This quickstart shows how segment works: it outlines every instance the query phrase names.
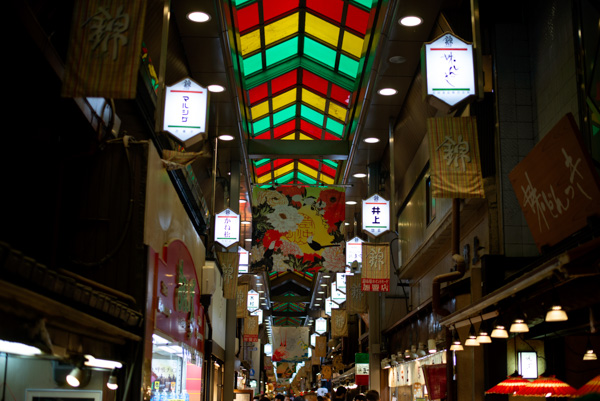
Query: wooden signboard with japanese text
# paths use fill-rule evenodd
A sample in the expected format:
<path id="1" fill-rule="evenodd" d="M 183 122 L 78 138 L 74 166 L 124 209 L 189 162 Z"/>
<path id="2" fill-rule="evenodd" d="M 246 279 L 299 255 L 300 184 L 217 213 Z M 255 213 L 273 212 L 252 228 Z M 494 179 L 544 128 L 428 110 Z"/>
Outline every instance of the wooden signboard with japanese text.
<path id="1" fill-rule="evenodd" d="M 586 226 L 588 217 L 596 215 L 600 217 L 600 179 L 595 171 L 590 157 L 583 144 L 573 116 L 569 113 L 559 121 L 533 149 L 508 175 L 536 244 L 540 250 L 545 246 L 552 246 Z"/>

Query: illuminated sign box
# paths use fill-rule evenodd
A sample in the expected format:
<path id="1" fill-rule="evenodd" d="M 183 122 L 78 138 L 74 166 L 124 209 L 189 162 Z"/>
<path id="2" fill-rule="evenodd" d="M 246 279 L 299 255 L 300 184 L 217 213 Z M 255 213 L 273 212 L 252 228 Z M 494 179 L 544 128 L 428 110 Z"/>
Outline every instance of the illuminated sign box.
<path id="1" fill-rule="evenodd" d="M 191 78 L 187 78 L 171 86 L 166 86 L 165 102 L 163 122 L 163 130 L 169 133 L 187 148 L 205 138 L 201 134 L 206 132 L 207 121 L 208 97 L 208 90 L 195 82 Z"/>

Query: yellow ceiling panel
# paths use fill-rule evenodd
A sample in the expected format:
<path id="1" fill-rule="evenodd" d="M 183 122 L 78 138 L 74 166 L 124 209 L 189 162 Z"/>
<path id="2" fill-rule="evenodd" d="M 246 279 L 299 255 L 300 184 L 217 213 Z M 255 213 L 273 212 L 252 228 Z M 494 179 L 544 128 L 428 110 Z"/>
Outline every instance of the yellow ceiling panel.
<path id="1" fill-rule="evenodd" d="M 338 105 L 337 104 L 333 102 L 329 102 L 329 109 L 328 113 L 332 116 L 343 122 L 345 122 L 346 121 L 347 109 Z"/>
<path id="2" fill-rule="evenodd" d="M 358 58 L 360 58 L 362 54 L 362 51 L 364 39 L 354 35 L 346 31 L 343 36 L 342 46 L 342 50 Z"/>
<path id="3" fill-rule="evenodd" d="M 275 22 L 271 24 L 265 26 L 265 45 L 268 46 L 272 43 L 280 40 L 286 37 L 298 32 L 299 28 L 299 13 L 296 13 Z"/>
<path id="4" fill-rule="evenodd" d="M 309 136 L 302 133 L 299 134 L 299 139 L 302 140 L 313 140 L 313 138 Z"/>
<path id="5" fill-rule="evenodd" d="M 294 170 L 294 162 L 292 162 L 280 168 L 275 171 L 275 177 L 279 177 L 290 172 Z"/>
<path id="6" fill-rule="evenodd" d="M 318 171 L 314 169 L 309 167 L 302 163 L 298 163 L 298 170 L 303 173 L 310 177 L 314 178 L 316 180 L 318 176 Z"/>
<path id="7" fill-rule="evenodd" d="M 295 135 L 297 134 L 293 133 L 292 134 L 285 136 L 279 139 L 284 140 L 293 140 L 295 139 Z"/>
<path id="8" fill-rule="evenodd" d="M 334 185 L 334 180 L 335 179 L 331 178 L 325 174 L 321 174 L 320 176 L 320 180 L 326 184 L 332 185 L 333 183 Z"/>
<path id="9" fill-rule="evenodd" d="M 275 111 L 283 107 L 296 101 L 297 94 L 296 88 L 294 88 L 280 95 L 273 98 L 273 110 Z"/>
<path id="10" fill-rule="evenodd" d="M 271 174 L 269 173 L 267 174 L 262 175 L 264 176 L 257 177 L 257 183 L 261 184 L 266 182 L 271 181 Z"/>
<path id="11" fill-rule="evenodd" d="M 242 57 L 259 49 L 261 47 L 260 34 L 260 29 L 251 32 L 245 35 L 240 37 Z"/>
<path id="12" fill-rule="evenodd" d="M 324 112 L 325 111 L 326 99 L 308 90 L 303 88 L 302 91 L 302 101 L 307 104 Z"/>
<path id="13" fill-rule="evenodd" d="M 269 102 L 265 101 L 251 108 L 252 121 L 265 115 L 269 112 Z"/>
<path id="14" fill-rule="evenodd" d="M 339 37 L 339 29 L 338 27 L 319 18 L 309 13 L 306 13 L 305 22 L 305 29 L 306 33 L 310 34 L 331 45 L 337 48 Z"/>

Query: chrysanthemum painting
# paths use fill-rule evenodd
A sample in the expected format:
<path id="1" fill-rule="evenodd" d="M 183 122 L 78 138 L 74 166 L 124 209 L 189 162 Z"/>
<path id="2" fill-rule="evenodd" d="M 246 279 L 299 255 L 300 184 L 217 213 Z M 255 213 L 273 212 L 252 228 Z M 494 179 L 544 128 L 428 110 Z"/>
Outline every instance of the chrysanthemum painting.
<path id="1" fill-rule="evenodd" d="M 345 218 L 345 194 L 343 190 L 336 189 L 293 186 L 280 186 L 274 189 L 253 188 L 253 243 L 251 251 L 251 271 L 286 271 L 290 270 L 315 272 L 322 268 L 331 271 L 343 271 L 345 263 L 343 225 Z"/>

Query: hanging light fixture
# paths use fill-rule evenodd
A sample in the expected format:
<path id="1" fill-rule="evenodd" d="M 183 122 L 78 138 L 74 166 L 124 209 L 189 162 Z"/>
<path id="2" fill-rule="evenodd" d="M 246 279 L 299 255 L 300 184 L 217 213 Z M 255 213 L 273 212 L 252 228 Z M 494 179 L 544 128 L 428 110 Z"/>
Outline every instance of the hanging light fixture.
<path id="1" fill-rule="evenodd" d="M 586 361 L 593 360 L 597 360 L 597 356 L 595 353 L 591 343 L 590 337 L 588 335 L 588 339 L 585 353 L 583 357 L 583 360 Z"/>
<path id="2" fill-rule="evenodd" d="M 479 344 L 487 343 L 491 343 L 492 341 L 487 329 L 488 326 L 481 313 L 480 314 L 481 323 L 480 325 L 477 337 L 477 340 Z"/>
<path id="3" fill-rule="evenodd" d="M 436 341 L 434 338 L 430 338 L 427 343 L 428 347 L 428 352 L 431 354 L 433 354 L 437 352 L 437 346 Z"/>
<path id="4" fill-rule="evenodd" d="M 528 326 L 523 319 L 515 319 L 510 328 L 510 332 L 515 333 L 521 333 L 528 332 L 529 330 Z"/>
<path id="5" fill-rule="evenodd" d="M 478 341 L 477 340 L 477 336 L 476 336 L 474 327 L 469 317 L 470 326 L 469 333 L 467 340 L 465 342 L 465 346 L 478 346 L 480 345 Z"/>
<path id="6" fill-rule="evenodd" d="M 500 325 L 496 325 L 494 329 L 492 330 L 491 337 L 494 338 L 508 338 L 509 336 L 507 331 L 504 326 Z"/>
<path id="7" fill-rule="evenodd" d="M 551 309 L 546 313 L 545 320 L 547 322 L 556 322 L 567 321 L 568 319 L 567 313 L 563 310 L 561 306 L 557 305 L 555 305 L 551 307 Z"/>
<path id="8" fill-rule="evenodd" d="M 514 395 L 521 396 L 550 397 L 572 397 L 576 392 L 575 388 L 560 380 L 552 376 L 541 375 L 537 379 L 522 387 Z"/>
<path id="9" fill-rule="evenodd" d="M 454 327 L 453 332 L 453 341 L 451 347 L 450 345 L 450 350 L 453 351 L 463 351 L 464 349 L 460 340 L 460 338 L 458 332 L 457 333 L 456 327 Z"/>
<path id="10" fill-rule="evenodd" d="M 516 371 L 506 379 L 499 383 L 495 386 L 486 391 L 485 394 L 509 394 L 514 395 L 519 391 L 521 387 L 528 385 L 531 381 L 524 379 Z"/>

